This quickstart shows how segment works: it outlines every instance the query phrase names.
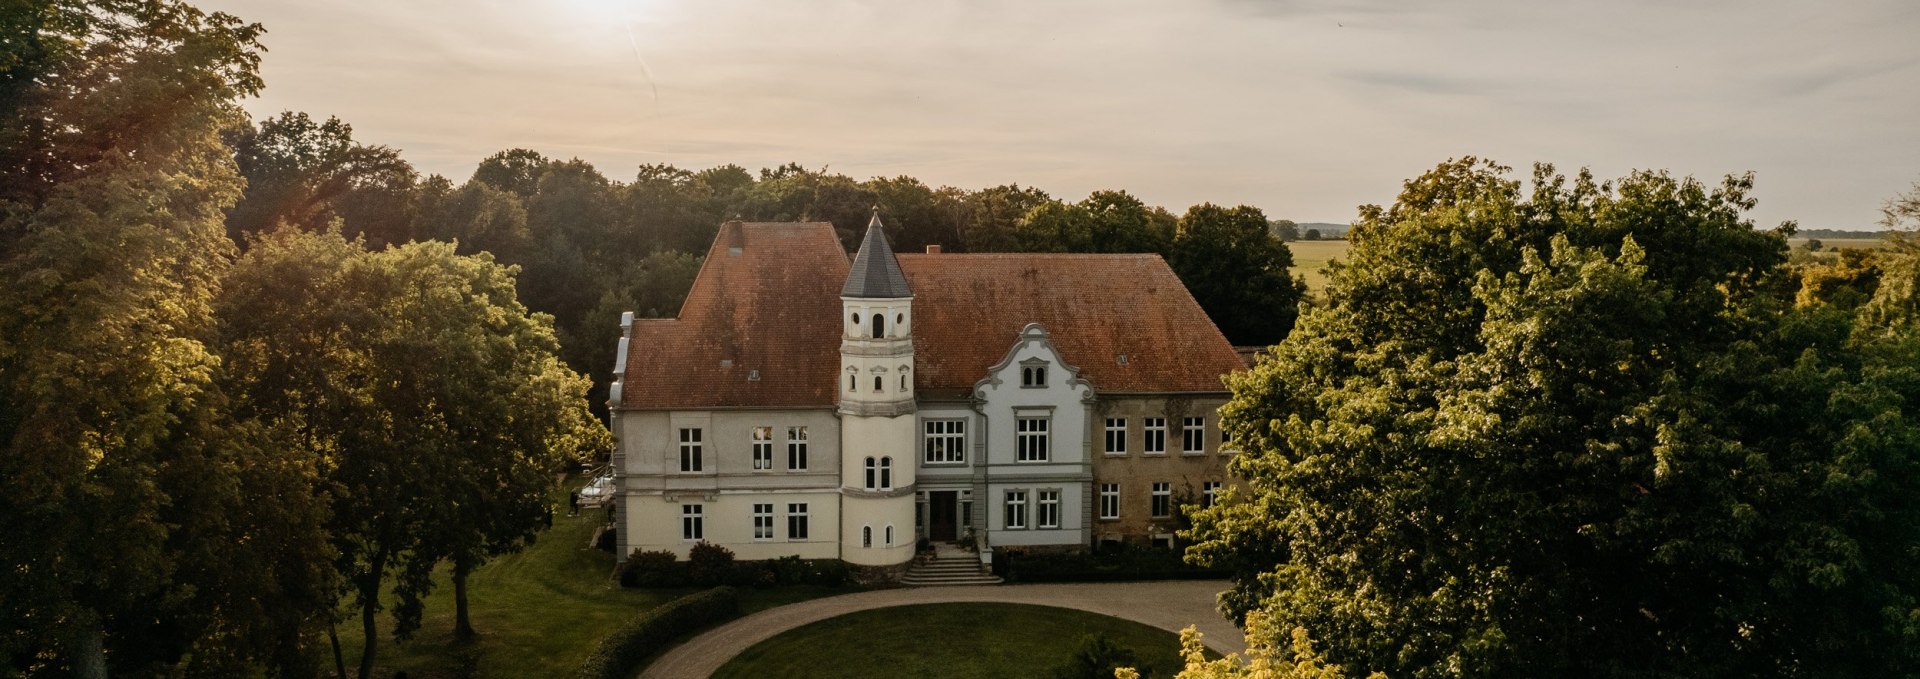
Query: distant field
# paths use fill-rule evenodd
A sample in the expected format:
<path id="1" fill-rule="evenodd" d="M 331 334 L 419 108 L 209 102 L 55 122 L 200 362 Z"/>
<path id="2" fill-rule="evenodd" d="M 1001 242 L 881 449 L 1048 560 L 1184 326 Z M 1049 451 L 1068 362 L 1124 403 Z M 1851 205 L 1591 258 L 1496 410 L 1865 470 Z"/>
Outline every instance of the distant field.
<path id="1" fill-rule="evenodd" d="M 1325 287 L 1327 280 L 1323 270 L 1329 261 L 1344 256 L 1348 248 L 1348 240 L 1323 240 L 1321 241 L 1295 241 L 1287 243 L 1293 254 L 1295 267 L 1294 272 L 1305 279 L 1309 292 L 1317 294 Z"/>
<path id="2" fill-rule="evenodd" d="M 1884 239 L 1876 238 L 1819 238 L 1824 250 L 1829 250 L 1845 248 L 1868 249 L 1883 247 L 1885 243 Z M 1789 241 L 1791 246 L 1800 246 L 1809 239 L 1803 238 L 1794 238 Z"/>

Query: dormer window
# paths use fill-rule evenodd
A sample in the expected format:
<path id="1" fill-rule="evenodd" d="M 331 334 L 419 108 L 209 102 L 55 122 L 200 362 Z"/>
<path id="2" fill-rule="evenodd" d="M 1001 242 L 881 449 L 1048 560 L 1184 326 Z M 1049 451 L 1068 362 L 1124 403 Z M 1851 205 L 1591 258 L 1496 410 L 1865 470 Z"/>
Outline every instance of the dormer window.
<path id="1" fill-rule="evenodd" d="M 1026 388 L 1043 388 L 1047 386 L 1047 367 L 1043 365 L 1027 365 L 1022 367 L 1021 387 Z"/>

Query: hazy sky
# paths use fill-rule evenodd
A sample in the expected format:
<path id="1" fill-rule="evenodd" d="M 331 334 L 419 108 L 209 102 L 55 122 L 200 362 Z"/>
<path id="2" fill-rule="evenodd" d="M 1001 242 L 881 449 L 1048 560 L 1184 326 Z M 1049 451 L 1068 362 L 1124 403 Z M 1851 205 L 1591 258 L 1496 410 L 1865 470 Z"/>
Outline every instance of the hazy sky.
<path id="1" fill-rule="evenodd" d="M 1611 178 L 1636 167 L 1707 177 L 1757 171 L 1758 221 L 1798 220 L 1808 228 L 1868 228 L 1884 200 L 1920 181 L 1920 3 L 1910 0 L 1823 2 L 1756 0 L 1713 2 L 1110 0 L 1099 1 L 375 0 L 199 0 L 266 26 L 265 95 L 247 105 L 257 118 L 289 109 L 342 117 L 362 142 L 396 146 L 420 169 L 464 180 L 481 157 L 512 146 L 590 161 L 613 179 L 630 180 L 637 164 L 665 162 L 694 170 L 731 162 L 753 169 L 794 161 L 855 176 L 911 174 L 930 184 L 975 188 L 1017 181 L 1071 200 L 1096 189 L 1121 188 L 1178 212 L 1199 201 L 1257 205 L 1273 217 L 1347 223 L 1360 203 L 1392 201 L 1400 182 L 1452 156 L 1474 154 L 1523 168 L 1538 160 Z"/>

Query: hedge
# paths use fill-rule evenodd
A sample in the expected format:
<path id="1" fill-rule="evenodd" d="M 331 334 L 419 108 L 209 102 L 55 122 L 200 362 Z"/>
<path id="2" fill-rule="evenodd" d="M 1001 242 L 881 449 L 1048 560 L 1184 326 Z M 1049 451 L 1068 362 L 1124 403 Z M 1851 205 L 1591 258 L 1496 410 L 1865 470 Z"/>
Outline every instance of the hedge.
<path id="1" fill-rule="evenodd" d="M 1202 568 L 1185 563 L 1179 550 L 1124 547 L 1103 552 L 1083 553 L 1054 553 L 1026 551 L 1018 548 L 995 548 L 993 570 L 1008 582 L 1101 582 L 1224 578 L 1230 574 L 1227 570 Z"/>
<path id="2" fill-rule="evenodd" d="M 731 551 L 702 541 L 692 549 L 688 561 L 678 561 L 674 553 L 667 551 L 635 551 L 616 567 L 613 576 L 622 587 L 680 587 L 690 585 L 704 587 L 723 585 L 763 588 L 785 585 L 814 585 L 838 587 L 852 583 L 852 573 L 848 565 L 837 559 L 804 560 L 794 555 L 767 560 L 736 561 Z"/>
<path id="3" fill-rule="evenodd" d="M 661 650 L 686 633 L 738 617 L 741 612 L 738 594 L 733 588 L 723 586 L 686 596 L 641 613 L 617 628 L 601 642 L 580 667 L 577 676 L 581 679 L 626 679 L 636 674 L 641 661 Z"/>

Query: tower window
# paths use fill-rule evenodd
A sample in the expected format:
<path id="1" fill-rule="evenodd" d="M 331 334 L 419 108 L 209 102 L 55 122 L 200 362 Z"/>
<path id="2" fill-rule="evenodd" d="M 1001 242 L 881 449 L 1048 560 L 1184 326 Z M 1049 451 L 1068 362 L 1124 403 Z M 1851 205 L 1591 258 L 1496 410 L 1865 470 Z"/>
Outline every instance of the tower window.
<path id="1" fill-rule="evenodd" d="M 900 378 L 900 391 L 904 392 L 909 389 L 909 380 L 908 376 L 903 374 Z"/>
<path id="2" fill-rule="evenodd" d="M 876 375 L 874 378 L 874 391 L 878 393 L 883 391 L 883 377 Z"/>
<path id="3" fill-rule="evenodd" d="M 871 548 L 873 543 L 873 531 L 871 526 L 863 526 L 862 533 L 862 548 Z"/>
<path id="4" fill-rule="evenodd" d="M 849 375 L 849 384 L 848 391 L 853 392 L 857 391 L 857 376 L 853 375 Z"/>
<path id="5" fill-rule="evenodd" d="M 882 457 L 879 464 L 879 472 L 880 476 L 878 489 L 882 490 L 888 490 L 892 488 L 891 479 L 891 456 L 886 457 Z"/>
<path id="6" fill-rule="evenodd" d="M 885 335 L 885 319 L 883 315 L 876 314 L 871 317 L 872 323 L 872 338 L 883 338 Z"/>
<path id="7" fill-rule="evenodd" d="M 851 315 L 851 319 L 853 323 L 857 325 L 861 322 L 861 317 L 859 313 L 856 312 Z"/>
<path id="8" fill-rule="evenodd" d="M 877 463 L 875 457 L 866 457 L 864 460 L 864 486 L 866 490 L 876 490 L 878 469 Z"/>

